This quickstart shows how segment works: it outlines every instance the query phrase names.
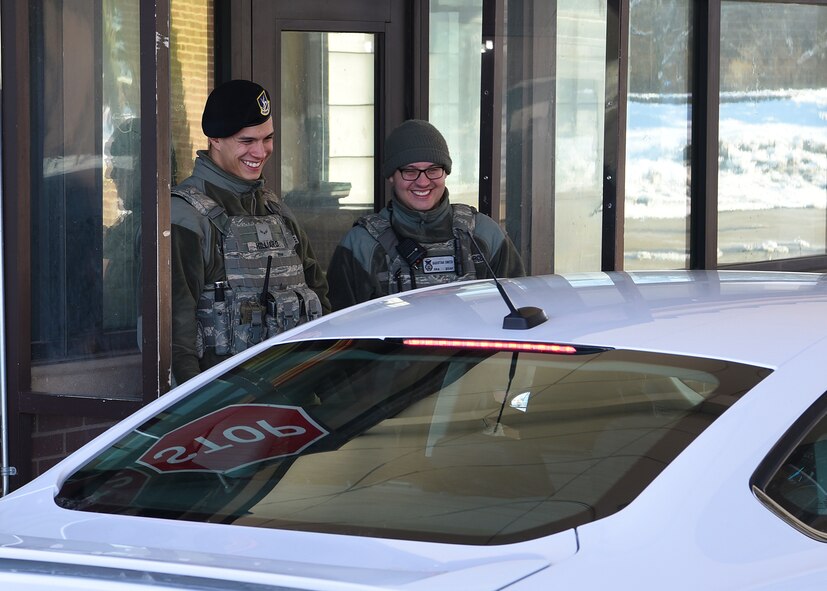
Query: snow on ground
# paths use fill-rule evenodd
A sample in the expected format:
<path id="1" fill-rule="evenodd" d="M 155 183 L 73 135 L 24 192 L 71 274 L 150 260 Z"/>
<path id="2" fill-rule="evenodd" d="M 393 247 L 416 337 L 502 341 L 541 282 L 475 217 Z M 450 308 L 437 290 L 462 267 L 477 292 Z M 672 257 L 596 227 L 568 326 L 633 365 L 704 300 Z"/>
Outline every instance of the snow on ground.
<path id="1" fill-rule="evenodd" d="M 827 208 L 827 89 L 722 95 L 719 117 L 719 211 L 765 210 L 782 206 L 789 208 Z M 688 205 L 688 174 L 689 106 L 679 97 L 668 97 L 671 101 L 656 102 L 652 96 L 630 97 L 627 128 L 626 216 L 630 218 L 673 218 L 686 216 Z"/>

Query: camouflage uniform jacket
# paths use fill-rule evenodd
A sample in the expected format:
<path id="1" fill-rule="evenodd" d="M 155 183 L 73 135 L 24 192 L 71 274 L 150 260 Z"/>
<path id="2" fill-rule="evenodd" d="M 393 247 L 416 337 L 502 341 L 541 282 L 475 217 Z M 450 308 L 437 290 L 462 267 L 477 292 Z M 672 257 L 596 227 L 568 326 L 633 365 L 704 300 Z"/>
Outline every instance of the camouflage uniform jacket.
<path id="1" fill-rule="evenodd" d="M 390 257 L 363 224 L 357 223 L 345 236 L 335 250 L 328 268 L 327 276 L 330 287 L 330 299 L 333 309 L 337 310 L 374 298 L 389 295 L 389 283 L 383 279 L 388 276 Z M 392 204 L 380 211 L 379 215 L 388 220 L 396 233 L 399 240 L 410 238 L 421 244 L 425 244 L 451 240 L 454 236 L 453 213 L 446 188 L 445 196 L 435 208 L 425 212 L 410 210 L 394 197 Z M 518 277 L 526 275 L 522 261 L 514 245 L 496 222 L 486 215 L 476 212 L 474 218 L 474 239 L 482 252 L 473 254 L 484 256 L 498 277 Z M 488 278 L 492 275 L 477 255 L 475 259 L 475 274 L 477 278 Z"/>
<path id="2" fill-rule="evenodd" d="M 172 252 L 172 371 L 176 383 L 181 383 L 226 358 L 208 349 L 200 359 L 196 347 L 197 336 L 196 309 L 203 290 L 217 281 L 227 281 L 224 262 L 221 252 L 221 238 L 211 221 L 183 199 L 173 196 L 171 206 Z M 212 162 L 205 151 L 199 151 L 192 175 L 181 183 L 180 187 L 193 187 L 213 200 L 225 210 L 228 216 L 249 215 L 272 215 L 264 198 L 264 180 L 248 181 L 227 173 Z M 318 263 L 306 235 L 289 210 L 282 203 L 280 207 L 286 227 L 298 238 L 297 252 L 303 264 L 305 284 L 319 297 L 324 312 L 330 311 L 325 274 Z"/>

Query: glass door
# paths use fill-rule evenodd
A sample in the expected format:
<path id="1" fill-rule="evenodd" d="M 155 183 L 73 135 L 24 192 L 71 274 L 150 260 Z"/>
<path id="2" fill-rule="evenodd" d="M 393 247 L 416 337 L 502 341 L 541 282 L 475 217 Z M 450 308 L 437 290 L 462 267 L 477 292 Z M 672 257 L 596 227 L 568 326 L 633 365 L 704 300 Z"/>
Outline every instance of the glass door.
<path id="1" fill-rule="evenodd" d="M 381 209 L 389 195 L 389 183 L 379 175 L 382 146 L 386 133 L 406 118 L 421 116 L 415 94 L 423 89 L 413 75 L 410 16 L 405 0 L 344 0 L 338 3 L 253 1 L 252 78 L 270 91 L 274 104 L 273 118 L 278 152 L 266 165 L 264 174 L 270 187 L 278 192 L 298 219 L 309 238 L 319 264 L 326 269 L 336 245 L 360 216 Z"/>
<path id="2" fill-rule="evenodd" d="M 320 262 L 326 266 L 337 243 L 358 217 L 374 210 L 377 161 L 375 151 L 376 100 L 375 95 L 376 37 L 374 33 L 346 32 L 282 31 L 281 36 L 281 130 L 280 193 L 288 205 L 301 220 Z"/>

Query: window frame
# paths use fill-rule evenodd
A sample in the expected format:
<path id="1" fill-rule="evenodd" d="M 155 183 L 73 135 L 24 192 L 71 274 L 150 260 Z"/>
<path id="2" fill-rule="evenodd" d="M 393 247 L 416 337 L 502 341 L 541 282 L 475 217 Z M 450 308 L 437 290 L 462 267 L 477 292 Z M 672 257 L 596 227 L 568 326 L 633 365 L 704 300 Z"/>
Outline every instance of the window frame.
<path id="1" fill-rule="evenodd" d="M 820 542 L 827 542 L 827 530 L 821 531 L 803 522 L 784 508 L 766 492 L 767 486 L 789 457 L 797 448 L 806 436 L 811 433 L 818 423 L 827 417 L 827 392 L 825 392 L 790 426 L 761 462 L 752 475 L 749 482 L 750 488 L 760 502 L 779 518 L 801 533 Z"/>
<path id="2" fill-rule="evenodd" d="M 3 45 L 2 68 L 5 87 L 15 91 L 2 93 L 3 164 L 3 192 L 16 198 L 4 200 L 3 228 L 6 235 L 6 252 L 13 252 L 16 256 L 4 256 L 6 308 L 5 312 L 6 334 L 15 336 L 14 345 L 6 349 L 7 400 L 9 464 L 16 469 L 15 485 L 27 482 L 33 476 L 31 435 L 38 415 L 85 417 L 116 421 L 128 416 L 170 389 L 169 374 L 171 356 L 169 307 L 159 300 L 158 293 L 170 293 L 170 244 L 168 199 L 158 197 L 169 194 L 171 174 L 170 145 L 157 139 L 170 136 L 169 99 L 170 90 L 169 75 L 169 43 L 157 43 L 158 38 L 169 39 L 170 1 L 140 2 L 140 67 L 143 77 L 140 93 L 142 118 L 141 173 L 143 207 L 141 216 L 143 273 L 139 296 L 142 304 L 142 393 L 139 399 L 127 400 L 97 395 L 73 396 L 32 391 L 31 374 L 32 315 L 31 220 L 33 168 L 28 150 L 11 148 L 28 147 L 36 124 L 31 114 L 31 35 L 30 5 L 12 0 L 2 0 L 2 37 L 15 42 Z"/>

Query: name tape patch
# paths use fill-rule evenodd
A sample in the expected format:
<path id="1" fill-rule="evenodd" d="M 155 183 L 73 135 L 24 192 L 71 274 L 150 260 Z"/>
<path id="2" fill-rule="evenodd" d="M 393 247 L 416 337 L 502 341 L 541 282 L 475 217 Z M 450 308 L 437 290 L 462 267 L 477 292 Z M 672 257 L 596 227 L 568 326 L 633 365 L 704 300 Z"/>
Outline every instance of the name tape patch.
<path id="1" fill-rule="evenodd" d="M 452 256 L 437 256 L 435 257 L 427 257 L 423 259 L 423 269 L 425 273 L 451 273 L 455 271 L 455 258 Z"/>

